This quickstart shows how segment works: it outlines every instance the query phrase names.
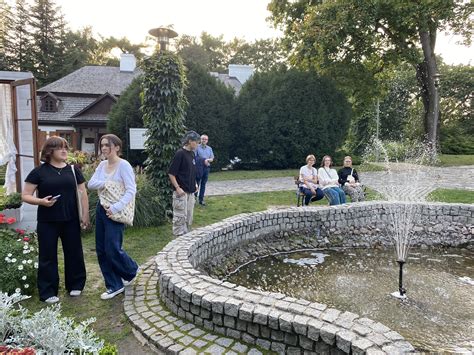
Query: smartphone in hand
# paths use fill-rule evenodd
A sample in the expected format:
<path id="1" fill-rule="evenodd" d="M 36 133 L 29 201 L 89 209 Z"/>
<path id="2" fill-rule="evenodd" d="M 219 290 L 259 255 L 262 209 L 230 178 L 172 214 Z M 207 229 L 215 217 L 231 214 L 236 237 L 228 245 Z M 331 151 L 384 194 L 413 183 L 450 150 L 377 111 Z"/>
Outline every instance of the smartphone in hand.
<path id="1" fill-rule="evenodd" d="M 59 194 L 57 195 L 52 197 L 51 200 L 56 200 L 60 198 L 61 196 L 61 194 Z"/>

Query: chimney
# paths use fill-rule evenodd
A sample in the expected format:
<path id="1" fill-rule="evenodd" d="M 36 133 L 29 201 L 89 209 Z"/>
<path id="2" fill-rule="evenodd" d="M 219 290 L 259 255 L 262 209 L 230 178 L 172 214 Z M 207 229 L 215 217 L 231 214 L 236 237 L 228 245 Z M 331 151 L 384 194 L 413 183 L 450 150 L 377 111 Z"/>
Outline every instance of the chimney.
<path id="1" fill-rule="evenodd" d="M 136 67 L 136 59 L 134 55 L 126 53 L 122 53 L 120 57 L 120 72 L 134 72 L 134 71 Z"/>
<path id="2" fill-rule="evenodd" d="M 253 67 L 249 65 L 229 64 L 229 69 L 228 67 L 230 77 L 236 77 L 242 85 L 253 75 L 254 69 Z"/>

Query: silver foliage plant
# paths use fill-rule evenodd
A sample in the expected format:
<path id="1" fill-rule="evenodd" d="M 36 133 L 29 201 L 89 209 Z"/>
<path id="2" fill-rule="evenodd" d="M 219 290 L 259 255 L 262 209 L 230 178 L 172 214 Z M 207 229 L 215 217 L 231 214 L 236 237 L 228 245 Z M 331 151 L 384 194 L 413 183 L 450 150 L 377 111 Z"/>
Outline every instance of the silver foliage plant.
<path id="1" fill-rule="evenodd" d="M 9 345 L 19 348 L 30 347 L 35 349 L 39 353 L 56 354 L 73 353 L 79 350 L 81 354 L 96 353 L 104 347 L 104 342 L 97 337 L 94 331 L 87 327 L 95 321 L 94 317 L 77 324 L 73 318 L 61 316 L 61 310 L 60 305 L 54 305 L 43 309 L 33 314 L 29 314 L 21 305 L 17 308 L 13 305 L 29 297 L 15 293 L 11 295 L 0 292 L 0 340 Z"/>

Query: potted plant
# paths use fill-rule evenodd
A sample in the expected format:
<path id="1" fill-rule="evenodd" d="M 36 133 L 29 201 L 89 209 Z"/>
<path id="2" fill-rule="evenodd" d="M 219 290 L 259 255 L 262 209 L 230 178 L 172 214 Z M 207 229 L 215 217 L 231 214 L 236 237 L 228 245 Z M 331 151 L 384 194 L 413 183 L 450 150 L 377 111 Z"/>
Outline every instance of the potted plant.
<path id="1" fill-rule="evenodd" d="M 0 196 L 0 212 L 7 217 L 15 218 L 17 221 L 21 220 L 20 208 L 22 205 L 21 193 L 16 192 L 9 195 Z"/>

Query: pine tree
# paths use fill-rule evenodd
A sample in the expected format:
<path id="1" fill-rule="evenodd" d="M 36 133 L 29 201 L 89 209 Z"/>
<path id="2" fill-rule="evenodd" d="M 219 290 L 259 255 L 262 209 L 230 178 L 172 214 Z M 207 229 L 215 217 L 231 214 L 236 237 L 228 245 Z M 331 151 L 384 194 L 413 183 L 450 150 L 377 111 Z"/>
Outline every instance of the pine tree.
<path id="1" fill-rule="evenodd" d="M 25 0 L 16 0 L 13 22 L 11 45 L 9 51 L 11 65 L 13 70 L 25 71 L 29 71 L 33 69 L 32 54 L 32 40 L 29 28 L 29 7 Z"/>
<path id="2" fill-rule="evenodd" d="M 34 0 L 34 4 L 31 8 L 30 15 L 30 25 L 32 29 L 33 49 L 34 73 L 41 86 L 53 81 L 59 75 L 53 71 L 59 67 L 55 64 L 58 60 L 58 49 L 59 45 L 58 40 L 59 34 L 61 30 L 61 16 L 58 8 L 52 0 Z"/>
<path id="3" fill-rule="evenodd" d="M 0 0 L 0 70 L 11 70 L 12 66 L 10 61 L 11 57 L 9 54 L 9 49 L 11 46 L 11 34 L 13 25 L 12 12 L 11 8 L 4 0 Z"/>

